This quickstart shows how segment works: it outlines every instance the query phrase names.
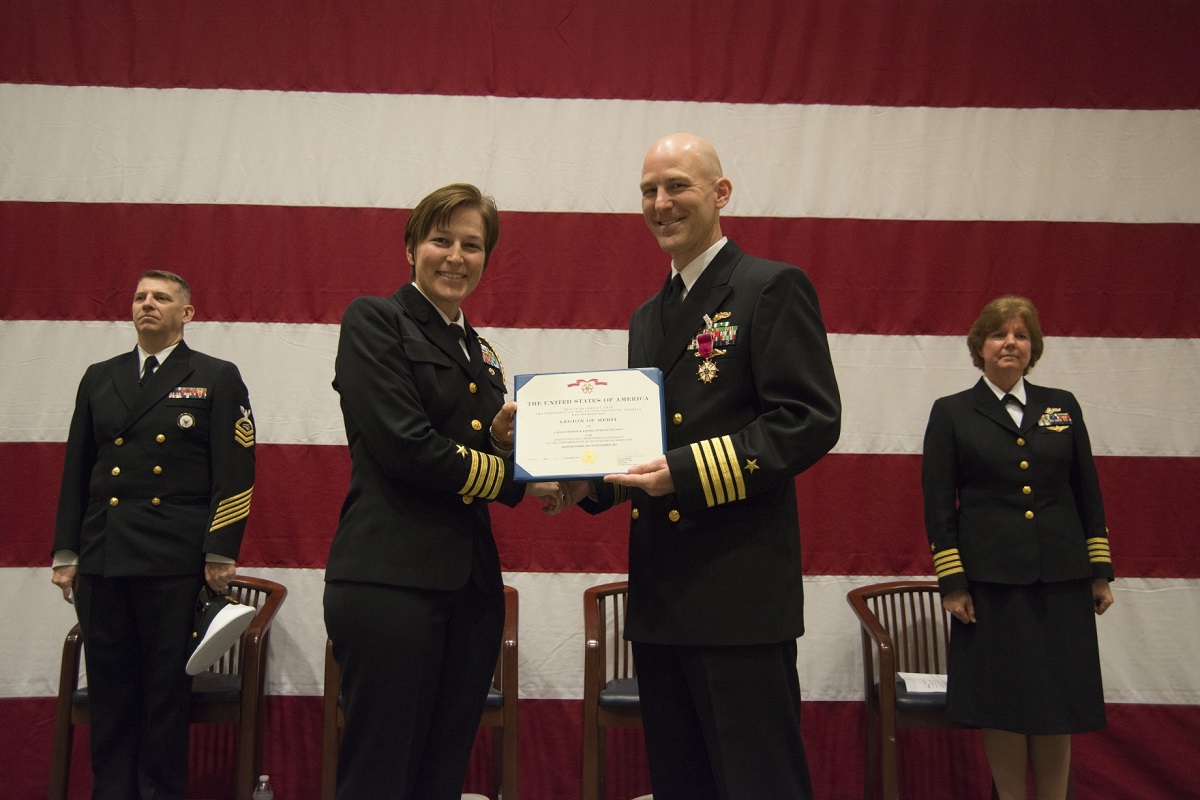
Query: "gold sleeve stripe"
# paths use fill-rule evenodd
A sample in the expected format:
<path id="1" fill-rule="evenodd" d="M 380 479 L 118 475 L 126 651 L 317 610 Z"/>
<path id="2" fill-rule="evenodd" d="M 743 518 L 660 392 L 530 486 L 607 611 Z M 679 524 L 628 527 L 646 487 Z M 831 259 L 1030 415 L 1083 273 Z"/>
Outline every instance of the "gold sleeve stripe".
<path id="1" fill-rule="evenodd" d="M 711 508 L 715 505 L 713 490 L 708 480 L 707 472 L 704 465 L 704 457 L 699 443 L 692 443 L 691 447 L 694 457 L 701 486 L 704 493 L 707 506 Z"/>
<path id="2" fill-rule="evenodd" d="M 209 532 L 211 532 L 247 518 L 250 510 L 253 489 L 252 485 L 249 489 L 220 501 Z"/>
<path id="3" fill-rule="evenodd" d="M 489 454 L 485 454 L 473 449 L 467 449 L 471 456 L 471 463 L 467 479 L 462 488 L 458 491 L 458 495 L 473 496 L 481 496 L 492 501 L 497 497 L 504 481 L 505 467 L 502 459 Z"/>
<path id="4" fill-rule="evenodd" d="M 614 485 L 614 492 L 613 505 L 615 506 L 630 501 L 630 496 L 628 487 L 621 485 Z"/>
<path id="5" fill-rule="evenodd" d="M 484 486 L 482 495 L 489 500 L 495 500 L 501 490 L 505 476 L 505 465 L 502 459 L 493 455 L 487 455 L 486 457 L 490 463 L 491 467 L 489 471 L 490 477 Z"/>
<path id="6" fill-rule="evenodd" d="M 738 464 L 739 460 L 731 438 L 726 436 L 691 444 L 697 468 L 698 476 L 709 508 L 736 500 L 746 499 L 745 485 Z"/>
<path id="7" fill-rule="evenodd" d="M 704 468 L 708 482 L 712 485 L 716 506 L 728 502 L 725 490 L 724 482 L 720 475 L 719 469 L 713 449 L 712 439 L 699 442 L 704 459 Z"/>
<path id="8" fill-rule="evenodd" d="M 934 557 L 934 565 L 936 574 L 940 579 L 954 574 L 966 572 L 962 564 L 958 548 L 950 548 L 937 553 Z"/>
<path id="9" fill-rule="evenodd" d="M 1087 540 L 1090 561 L 1100 563 L 1111 563 L 1111 553 L 1108 539 L 1102 537 L 1092 538 Z"/>
<path id="10" fill-rule="evenodd" d="M 726 464 L 727 474 L 731 473 L 733 478 L 733 486 L 731 491 L 737 499 L 745 499 L 746 495 L 745 485 L 742 476 L 741 470 L 738 466 L 740 460 L 735 450 L 731 437 L 723 436 L 720 441 L 724 446 L 725 456 L 727 460 Z"/>

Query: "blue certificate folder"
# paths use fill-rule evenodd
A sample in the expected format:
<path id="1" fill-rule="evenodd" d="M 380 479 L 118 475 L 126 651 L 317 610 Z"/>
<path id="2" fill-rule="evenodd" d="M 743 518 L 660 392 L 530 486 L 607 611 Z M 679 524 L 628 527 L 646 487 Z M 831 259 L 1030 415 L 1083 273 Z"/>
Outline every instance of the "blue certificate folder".
<path id="1" fill-rule="evenodd" d="M 561 373 L 521 374 L 514 376 L 515 400 L 518 405 L 515 432 L 515 479 L 519 481 L 582 479 L 623 472 L 666 452 L 665 413 L 662 371 L 656 368 Z"/>

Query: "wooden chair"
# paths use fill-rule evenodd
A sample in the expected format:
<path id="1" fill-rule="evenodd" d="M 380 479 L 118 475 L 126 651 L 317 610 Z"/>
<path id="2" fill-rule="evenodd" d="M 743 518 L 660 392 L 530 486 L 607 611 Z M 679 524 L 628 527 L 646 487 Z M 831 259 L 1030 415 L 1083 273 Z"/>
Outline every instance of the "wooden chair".
<path id="1" fill-rule="evenodd" d="M 866 586 L 849 591 L 847 599 L 860 621 L 866 708 L 865 739 L 864 798 L 872 798 L 878 790 L 884 800 L 899 800 L 896 733 L 900 728 L 956 728 L 945 714 L 945 694 L 907 694 L 898 682 L 896 672 L 946 673 L 946 652 L 949 640 L 949 614 L 942 609 L 937 583 L 932 581 L 898 581 Z"/>
<path id="2" fill-rule="evenodd" d="M 506 585 L 504 589 L 505 617 L 501 650 L 479 727 L 493 729 L 492 780 L 492 796 L 498 800 L 518 800 L 518 654 L 519 598 L 516 588 Z M 344 722 L 341 700 L 341 671 L 332 653 L 332 642 L 326 639 L 325 666 L 321 800 L 333 800 L 335 796 L 338 753 Z"/>
<path id="3" fill-rule="evenodd" d="M 940 729 L 959 728 L 946 716 L 946 693 L 909 693 L 897 678 L 897 672 L 945 674 L 947 667 L 946 656 L 950 634 L 950 615 L 941 607 L 941 597 L 936 581 L 897 581 L 860 587 L 849 592 L 846 598 L 860 620 L 866 714 L 865 729 L 864 798 L 870 800 L 878 790 L 883 800 L 899 800 L 896 731 L 900 729 Z M 1074 799 L 1073 779 L 1069 778 L 1067 800 Z M 993 785 L 992 797 L 998 797 Z"/>
<path id="4" fill-rule="evenodd" d="M 636 675 L 630 645 L 622 638 L 627 606 L 627 581 L 589 587 L 584 593 L 585 664 L 584 671 L 584 704 L 583 708 L 584 742 L 582 788 L 582 800 L 604 800 L 606 793 L 606 735 L 609 728 L 641 727 L 642 722 Z"/>
<path id="5" fill-rule="evenodd" d="M 237 725 L 236 800 L 250 800 L 256 778 L 262 771 L 262 761 L 265 675 L 270 627 L 287 594 L 285 586 L 272 581 L 239 575 L 231 581 L 229 593 L 242 603 L 257 606 L 257 613 L 238 643 L 209 670 L 194 677 L 191 711 L 191 722 Z M 52 757 L 49 798 L 63 800 L 67 797 L 74 726 L 90 723 L 87 687 L 79 688 L 78 682 L 82 645 L 81 631 L 78 623 L 69 632 L 64 644 L 56 711 L 54 746 Z"/>

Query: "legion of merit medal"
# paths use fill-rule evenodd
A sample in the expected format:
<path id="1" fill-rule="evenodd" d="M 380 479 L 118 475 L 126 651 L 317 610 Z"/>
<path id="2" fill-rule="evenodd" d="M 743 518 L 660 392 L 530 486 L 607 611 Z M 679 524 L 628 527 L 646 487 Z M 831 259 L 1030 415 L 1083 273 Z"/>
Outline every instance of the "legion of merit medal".
<path id="1" fill-rule="evenodd" d="M 717 376 L 719 369 L 712 359 L 717 356 L 725 355 L 726 351 L 715 347 L 714 342 L 718 341 L 719 335 L 717 323 L 730 316 L 731 312 L 720 312 L 714 317 L 704 316 L 705 325 L 704 330 L 695 337 L 695 343 L 696 357 L 703 359 L 698 368 L 697 375 L 700 381 L 707 384 L 712 382 Z"/>

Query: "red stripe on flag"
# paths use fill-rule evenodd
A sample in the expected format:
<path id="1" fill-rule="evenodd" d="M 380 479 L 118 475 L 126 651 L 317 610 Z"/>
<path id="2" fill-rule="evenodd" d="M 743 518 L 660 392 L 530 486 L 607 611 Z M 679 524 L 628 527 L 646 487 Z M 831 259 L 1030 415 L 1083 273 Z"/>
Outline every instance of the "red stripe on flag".
<path id="1" fill-rule="evenodd" d="M 725 232 L 757 255 L 803 266 L 817 286 L 828 330 L 835 333 L 965 335 L 980 307 L 997 295 L 1016 291 L 1033 297 L 1050 336 L 1200 337 L 1200 225 L 1027 222 L 976 222 L 734 217 L 722 220 Z M 0 203 L 0 229 L 21 233 L 0 239 L 0 319 L 126 320 L 137 274 L 150 267 L 170 268 L 193 282 L 199 319 L 257 322 L 337 323 L 348 301 L 361 294 L 388 295 L 412 276 L 404 257 L 403 230 L 408 210 L 225 205 L 27 203 Z M 637 215 L 504 212 L 500 240 L 485 277 L 464 307 L 476 326 L 625 329 L 632 310 L 660 288 L 670 265 Z"/>
<path id="2" fill-rule="evenodd" d="M 832 454 L 797 479 L 804 572 L 808 574 L 851 575 L 924 575 L 933 573 L 923 528 L 918 456 L 892 455 Z M 340 446 L 259 445 L 254 503 L 239 562 L 247 566 L 323 568 L 349 478 L 348 450 Z M 1200 486 L 1200 459 L 1107 457 L 1098 459 L 1117 574 L 1125 577 L 1200 578 L 1200 553 L 1176 532 L 1200 529 L 1200 505 L 1178 503 L 1178 486 Z M 548 522 L 531 500 L 511 509 L 494 503 L 490 510 L 504 570 L 522 572 L 624 572 L 627 568 L 628 506 L 594 517 L 577 510 Z M 0 445 L 0 463 L 21 464 L 0 499 L 0 518 L 5 519 L 8 533 L 0 542 L 0 566 L 41 566 L 49 563 L 64 444 L 4 443 Z"/>
<path id="3" fill-rule="evenodd" d="M 668 37 L 642 0 L 578 3 L 553 11 L 537 0 L 459 2 L 450 10 L 441 2 L 361 1 L 352 5 L 224 0 L 197 3 L 13 0 L 0 5 L 0 81 L 17 83 L 627 99 L 955 107 L 1196 108 L 1200 103 L 1200 52 L 1194 37 L 1200 26 L 1200 5 L 1182 0 L 1063 0 L 1059 2 L 947 3 L 920 0 L 831 3 L 818 0 L 743 0 L 674 8 Z"/>
<path id="4" fill-rule="evenodd" d="M 1196 796 L 1198 783 L 1191 771 L 1195 733 L 1200 726 L 1200 706 L 1108 705 L 1108 729 L 1073 737 L 1072 755 L 1074 779 L 1080 797 L 1129 798 L 1180 798 Z M 519 785 L 521 796 L 533 798 L 578 798 L 582 773 L 582 703 L 576 700 L 522 700 L 519 705 Z M 990 779 L 978 731 L 903 731 L 898 738 L 900 796 L 936 800 L 987 796 Z M 278 797 L 315 800 L 320 785 L 322 711 L 319 697 L 272 696 L 267 701 L 263 770 L 269 773 Z M 800 716 L 816 796 L 832 798 L 861 797 L 863 786 L 862 706 L 860 702 L 803 702 Z M 48 756 L 52 748 L 54 706 L 52 698 L 0 699 L 0 752 L 5 753 L 4 797 L 25 800 L 48 795 Z M 189 798 L 231 795 L 234 733 L 219 726 L 193 726 Z M 632 797 L 650 792 L 642 733 L 635 728 L 608 733 L 608 797 Z M 490 733 L 479 733 L 464 789 L 490 793 Z M 71 777 L 71 800 L 89 797 L 90 782 L 87 726 L 75 738 Z"/>

